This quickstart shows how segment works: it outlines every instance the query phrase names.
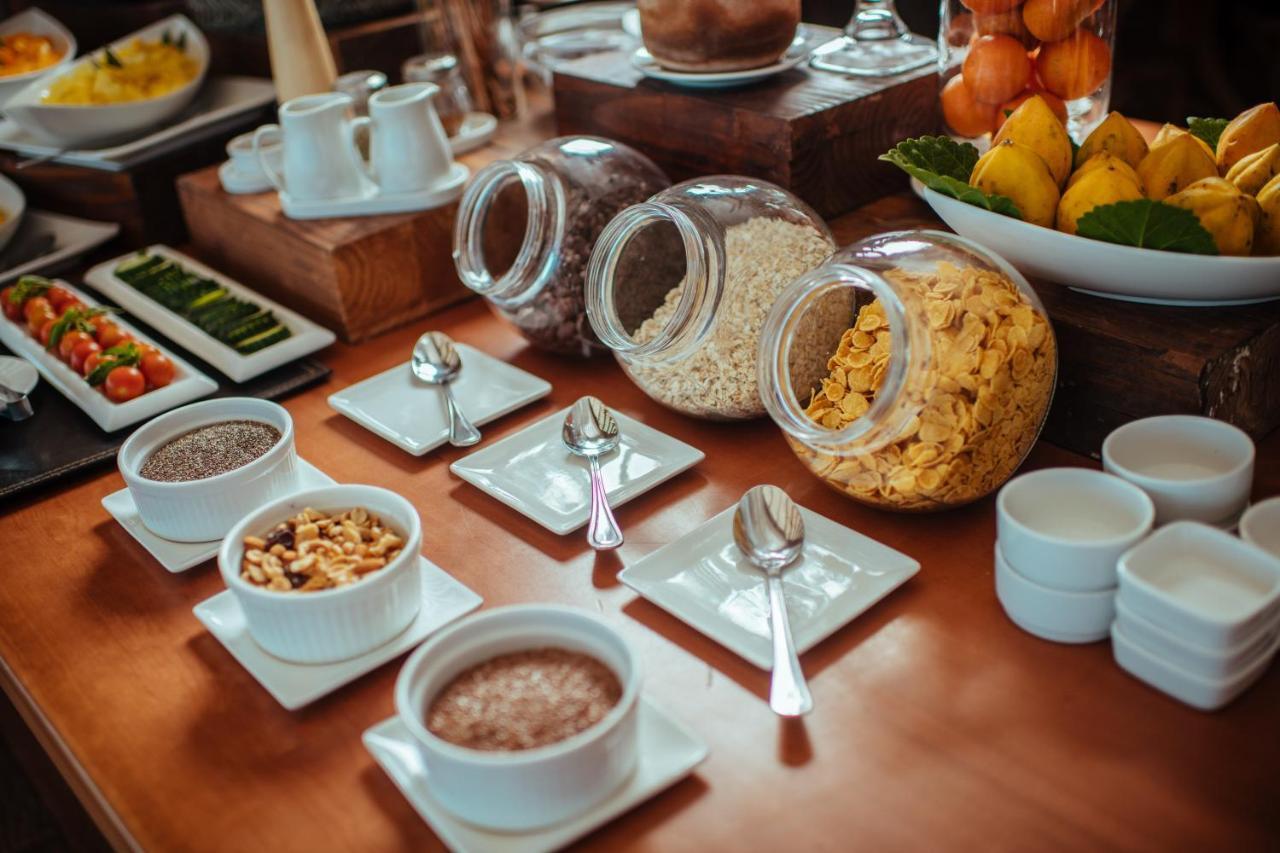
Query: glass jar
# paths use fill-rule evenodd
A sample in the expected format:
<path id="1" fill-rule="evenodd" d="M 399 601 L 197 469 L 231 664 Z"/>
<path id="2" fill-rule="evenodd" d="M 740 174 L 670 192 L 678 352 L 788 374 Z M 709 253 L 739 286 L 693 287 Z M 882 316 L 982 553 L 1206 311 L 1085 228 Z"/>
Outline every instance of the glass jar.
<path id="1" fill-rule="evenodd" d="M 1069 133 L 1078 143 L 1106 116 L 1110 97 L 1118 0 L 940 0 L 939 61 L 942 115 L 949 131 L 961 139 L 983 137 L 998 130 L 1007 114 L 1032 94 L 1041 94 L 1067 126 Z"/>
<path id="2" fill-rule="evenodd" d="M 898 511 L 934 511 L 967 504 L 997 489 L 1016 471 L 1040 434 L 1053 396 L 1057 373 L 1056 340 L 1040 301 L 1023 276 L 1005 260 L 976 243 L 948 233 L 918 230 L 887 233 L 862 240 L 836 253 L 827 264 L 793 283 L 775 304 L 762 333 L 758 377 L 765 404 L 799 459 L 829 486 L 861 503 Z"/>
<path id="3" fill-rule="evenodd" d="M 447 53 L 415 55 L 404 62 L 401 68 L 403 82 L 426 82 L 436 84 L 440 89 L 434 99 L 434 105 L 447 135 L 451 137 L 457 136 L 467 115 L 473 110 L 472 99 L 455 56 Z"/>
<path id="4" fill-rule="evenodd" d="M 592 253 L 587 286 L 587 314 L 601 341 L 612 350 L 631 379 L 654 400 L 685 414 L 711 419 L 732 420 L 760 417 L 765 412 L 756 381 L 756 359 L 760 330 L 775 298 L 797 277 L 821 264 L 834 248 L 834 240 L 821 217 L 798 198 L 771 183 L 746 177 L 710 176 L 681 183 L 621 212 L 606 228 Z"/>
<path id="5" fill-rule="evenodd" d="M 512 159 L 495 161 L 477 173 L 463 196 L 455 223 L 453 257 L 462 283 L 486 298 L 499 314 L 512 322 L 532 344 L 549 351 L 586 357 L 602 348 L 586 319 L 584 289 L 587 264 L 599 234 L 618 212 L 654 194 L 671 182 L 652 161 L 628 146 L 595 136 L 566 136 L 543 142 Z"/>

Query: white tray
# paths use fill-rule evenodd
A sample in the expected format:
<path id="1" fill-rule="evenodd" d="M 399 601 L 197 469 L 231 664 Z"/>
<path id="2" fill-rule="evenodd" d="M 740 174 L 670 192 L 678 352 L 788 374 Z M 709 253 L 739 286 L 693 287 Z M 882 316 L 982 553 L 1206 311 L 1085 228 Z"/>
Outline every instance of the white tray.
<path id="1" fill-rule="evenodd" d="M 386 194 L 374 190 L 363 196 L 337 199 L 299 201 L 292 199 L 285 190 L 277 193 L 284 215 L 299 220 L 398 213 L 438 208 L 454 201 L 461 195 L 471 171 L 466 165 L 455 162 L 448 174 L 432 188 L 418 192 Z"/>
<path id="2" fill-rule="evenodd" d="M 4 257 L 21 253 L 23 243 L 50 233 L 53 238 L 53 245 L 48 251 L 15 265 L 0 270 L 0 285 L 26 274 L 53 269 L 66 262 L 113 238 L 119 231 L 119 224 L 93 221 L 29 208 L 14 239 L 0 255 L 0 264 Z"/>
<path id="3" fill-rule="evenodd" d="M 47 352 L 26 329 L 0 316 L 0 342 L 16 354 L 30 361 L 50 384 L 87 414 L 104 431 L 111 432 L 147 419 L 173 408 L 208 395 L 217 389 L 217 383 L 119 317 L 114 318 L 118 325 L 141 341 L 155 346 L 167 355 L 175 365 L 175 377 L 169 385 L 149 391 L 134 399 L 123 403 L 113 403 L 55 356 Z M 76 295 L 86 306 L 92 307 L 100 304 L 84 292 L 58 279 L 58 284 Z"/>
<path id="4" fill-rule="evenodd" d="M 291 337 L 248 355 L 242 355 L 115 276 L 114 268 L 134 253 L 127 254 L 97 265 L 84 276 L 85 281 L 113 300 L 117 304 L 175 341 L 237 383 L 242 382 L 330 345 L 335 339 L 334 333 L 178 251 L 157 243 L 144 251 L 172 260 L 195 274 L 212 279 L 234 296 L 250 301 L 272 311 L 292 332 Z"/>

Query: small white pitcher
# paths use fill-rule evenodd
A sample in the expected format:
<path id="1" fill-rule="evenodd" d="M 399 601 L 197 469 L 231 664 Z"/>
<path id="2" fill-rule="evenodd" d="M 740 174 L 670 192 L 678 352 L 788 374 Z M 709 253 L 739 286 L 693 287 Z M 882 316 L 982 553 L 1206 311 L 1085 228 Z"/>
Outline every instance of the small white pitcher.
<path id="1" fill-rule="evenodd" d="M 366 123 L 370 125 L 370 161 L 367 167 L 367 174 L 385 194 L 403 194 L 429 190 L 448 176 L 453 165 L 451 147 L 432 101 L 440 88 L 431 83 L 411 83 L 385 88 L 369 98 L 369 117 L 352 123 L 355 130 Z"/>
<path id="2" fill-rule="evenodd" d="M 321 93 L 301 96 L 288 101 L 279 108 L 279 125 L 269 124 L 258 128 L 253 139 L 254 153 L 269 181 L 279 190 L 287 193 L 293 201 L 320 201 L 365 197 L 374 189 L 366 177 L 353 137 L 354 124 L 345 117 L 353 98 L 343 93 Z M 268 151 L 276 133 L 283 136 L 283 174 L 273 166 Z"/>

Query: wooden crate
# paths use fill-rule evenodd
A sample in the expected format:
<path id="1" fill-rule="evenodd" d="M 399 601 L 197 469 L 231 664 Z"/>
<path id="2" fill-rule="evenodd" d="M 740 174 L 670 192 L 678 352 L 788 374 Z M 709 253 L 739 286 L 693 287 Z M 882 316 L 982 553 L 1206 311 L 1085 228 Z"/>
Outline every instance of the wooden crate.
<path id="1" fill-rule="evenodd" d="M 283 216 L 276 194 L 233 195 L 223 192 L 213 167 L 182 176 L 177 186 L 191 234 L 191 243 L 219 268 L 252 287 L 334 330 L 346 343 L 357 343 L 471 296 L 457 278 L 451 255 L 456 204 L 430 211 L 391 215 L 300 221 Z"/>
<path id="2" fill-rule="evenodd" d="M 876 158 L 902 139 L 937 131 L 938 75 L 929 68 L 890 78 L 861 78 L 832 74 L 801 67 L 745 88 L 717 90 L 688 89 L 643 77 L 630 61 L 629 53 L 618 51 L 585 57 L 560 67 L 554 77 L 556 123 L 560 134 L 594 134 L 625 142 L 649 155 L 675 180 L 716 173 L 742 174 L 762 178 L 792 190 L 825 217 L 843 214 L 901 187 L 900 171 Z"/>

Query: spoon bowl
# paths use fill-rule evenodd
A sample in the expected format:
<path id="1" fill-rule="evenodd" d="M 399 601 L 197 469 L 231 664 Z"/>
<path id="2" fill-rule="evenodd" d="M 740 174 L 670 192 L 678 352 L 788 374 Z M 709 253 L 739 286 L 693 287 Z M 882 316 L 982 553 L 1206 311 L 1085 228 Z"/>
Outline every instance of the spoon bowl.
<path id="1" fill-rule="evenodd" d="M 571 453 L 587 458 L 590 467 L 591 487 L 591 511 L 588 529 L 588 542 L 594 549 L 605 550 L 619 547 L 623 542 L 623 536 L 609 505 L 600 466 L 599 457 L 616 449 L 620 443 L 619 427 L 611 412 L 600 400 L 592 396 L 584 396 L 575 402 L 565 417 L 562 429 L 562 440 Z"/>
<path id="2" fill-rule="evenodd" d="M 481 435 L 457 406 L 449 386 L 462 371 L 461 358 L 451 338 L 443 332 L 431 331 L 422 335 L 415 344 L 411 359 L 411 370 L 418 379 L 427 384 L 439 387 L 444 394 L 449 417 L 449 440 L 452 445 L 462 447 L 474 445 L 480 441 Z"/>

